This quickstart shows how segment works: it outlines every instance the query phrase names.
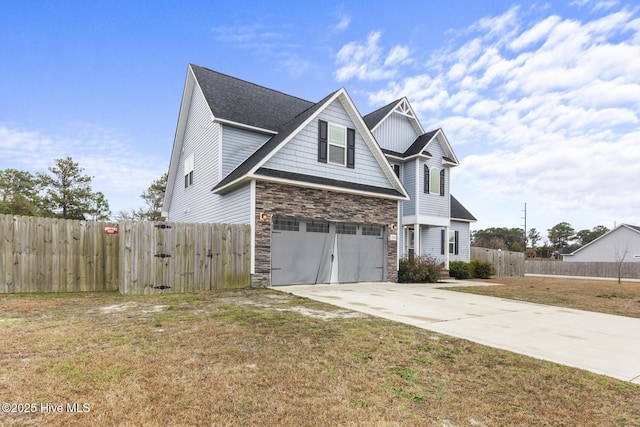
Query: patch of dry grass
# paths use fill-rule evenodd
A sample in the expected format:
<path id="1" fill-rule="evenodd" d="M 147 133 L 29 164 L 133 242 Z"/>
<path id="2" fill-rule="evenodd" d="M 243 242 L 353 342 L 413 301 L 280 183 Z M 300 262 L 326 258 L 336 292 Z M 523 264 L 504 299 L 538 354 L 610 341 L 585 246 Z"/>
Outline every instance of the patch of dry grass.
<path id="1" fill-rule="evenodd" d="M 501 286 L 477 287 L 463 287 L 447 288 L 450 290 L 551 305 L 604 313 L 640 318 L 640 282 L 623 282 L 619 284 L 614 281 L 592 280 L 584 280 L 567 278 L 535 277 L 525 276 L 527 277 L 511 277 L 485 280 L 489 282 L 504 284 Z"/>
<path id="2" fill-rule="evenodd" d="M 3 401 L 41 405 L 63 405 L 65 413 L 0 414 L 0 425 L 142 425 L 149 426 L 172 425 L 446 425 L 450 426 L 575 425 L 640 425 L 640 387 L 629 383 L 487 347 L 378 318 L 363 315 L 262 288 L 231 292 L 127 297 L 114 294 L 34 295 L 0 296 L 0 395 Z M 88 404 L 86 413 L 66 413 L 67 403 Z"/>

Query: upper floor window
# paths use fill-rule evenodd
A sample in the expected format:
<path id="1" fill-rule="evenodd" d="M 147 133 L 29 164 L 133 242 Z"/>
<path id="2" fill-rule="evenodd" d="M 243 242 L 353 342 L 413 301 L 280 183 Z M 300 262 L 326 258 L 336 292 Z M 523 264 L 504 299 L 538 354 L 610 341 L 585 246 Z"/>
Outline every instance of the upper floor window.
<path id="1" fill-rule="evenodd" d="M 430 169 L 429 173 L 430 177 L 429 176 L 430 186 L 430 193 L 433 194 L 439 194 L 440 190 L 440 171 L 436 168 L 435 167 Z"/>
<path id="2" fill-rule="evenodd" d="M 193 185 L 194 181 L 194 154 L 190 154 L 184 161 L 184 176 L 185 188 L 189 187 L 189 186 Z"/>
<path id="3" fill-rule="evenodd" d="M 328 133 L 328 157 L 329 163 L 337 164 L 344 166 L 346 163 L 346 127 L 342 127 L 329 122 Z"/>
<path id="4" fill-rule="evenodd" d="M 426 164 L 424 167 L 424 193 L 437 194 L 443 197 L 445 194 L 445 169 L 440 170 L 434 167 L 430 169 Z"/>
<path id="5" fill-rule="evenodd" d="M 329 163 L 350 168 L 355 168 L 355 130 L 344 126 L 319 120 L 318 125 L 318 161 L 324 163 Z"/>

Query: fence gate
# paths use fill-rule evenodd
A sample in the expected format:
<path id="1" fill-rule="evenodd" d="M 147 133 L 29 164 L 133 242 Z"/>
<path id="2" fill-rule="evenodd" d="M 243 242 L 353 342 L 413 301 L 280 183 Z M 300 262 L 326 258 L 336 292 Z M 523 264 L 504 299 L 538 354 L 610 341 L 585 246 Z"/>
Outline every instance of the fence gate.
<path id="1" fill-rule="evenodd" d="M 215 224 L 159 223 L 126 221 L 121 227 L 121 274 L 120 291 L 124 294 L 147 294 L 171 292 L 189 292 L 216 289 L 230 289 L 250 286 L 250 249 L 249 226 L 243 225 Z"/>

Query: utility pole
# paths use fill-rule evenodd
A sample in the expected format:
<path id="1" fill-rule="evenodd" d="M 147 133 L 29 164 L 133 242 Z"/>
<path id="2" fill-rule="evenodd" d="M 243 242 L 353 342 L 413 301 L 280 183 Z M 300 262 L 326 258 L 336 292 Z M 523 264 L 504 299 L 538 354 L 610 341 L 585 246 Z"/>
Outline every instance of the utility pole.
<path id="1" fill-rule="evenodd" d="M 524 249 L 525 249 L 524 252 L 526 252 L 527 234 L 527 204 L 525 201 L 524 206 Z"/>

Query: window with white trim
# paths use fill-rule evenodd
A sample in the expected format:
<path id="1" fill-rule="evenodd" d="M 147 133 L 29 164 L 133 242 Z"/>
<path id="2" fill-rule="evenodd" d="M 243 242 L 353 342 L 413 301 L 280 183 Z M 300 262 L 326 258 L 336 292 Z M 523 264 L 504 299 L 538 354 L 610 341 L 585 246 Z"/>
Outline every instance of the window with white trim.
<path id="1" fill-rule="evenodd" d="M 332 123 L 328 123 L 328 159 L 329 163 L 335 164 L 343 166 L 346 165 L 347 139 L 347 128 Z"/>
<path id="2" fill-rule="evenodd" d="M 434 168 L 430 168 L 429 175 L 429 183 L 430 187 L 429 190 L 431 194 L 440 194 L 440 172 L 437 168 L 433 167 Z"/>
<path id="3" fill-rule="evenodd" d="M 187 188 L 192 185 L 193 185 L 194 181 L 194 154 L 190 154 L 184 161 L 184 176 L 185 188 Z"/>
<path id="4" fill-rule="evenodd" d="M 450 230 L 449 233 L 449 253 L 457 255 L 459 252 L 459 233 L 458 231 Z"/>

